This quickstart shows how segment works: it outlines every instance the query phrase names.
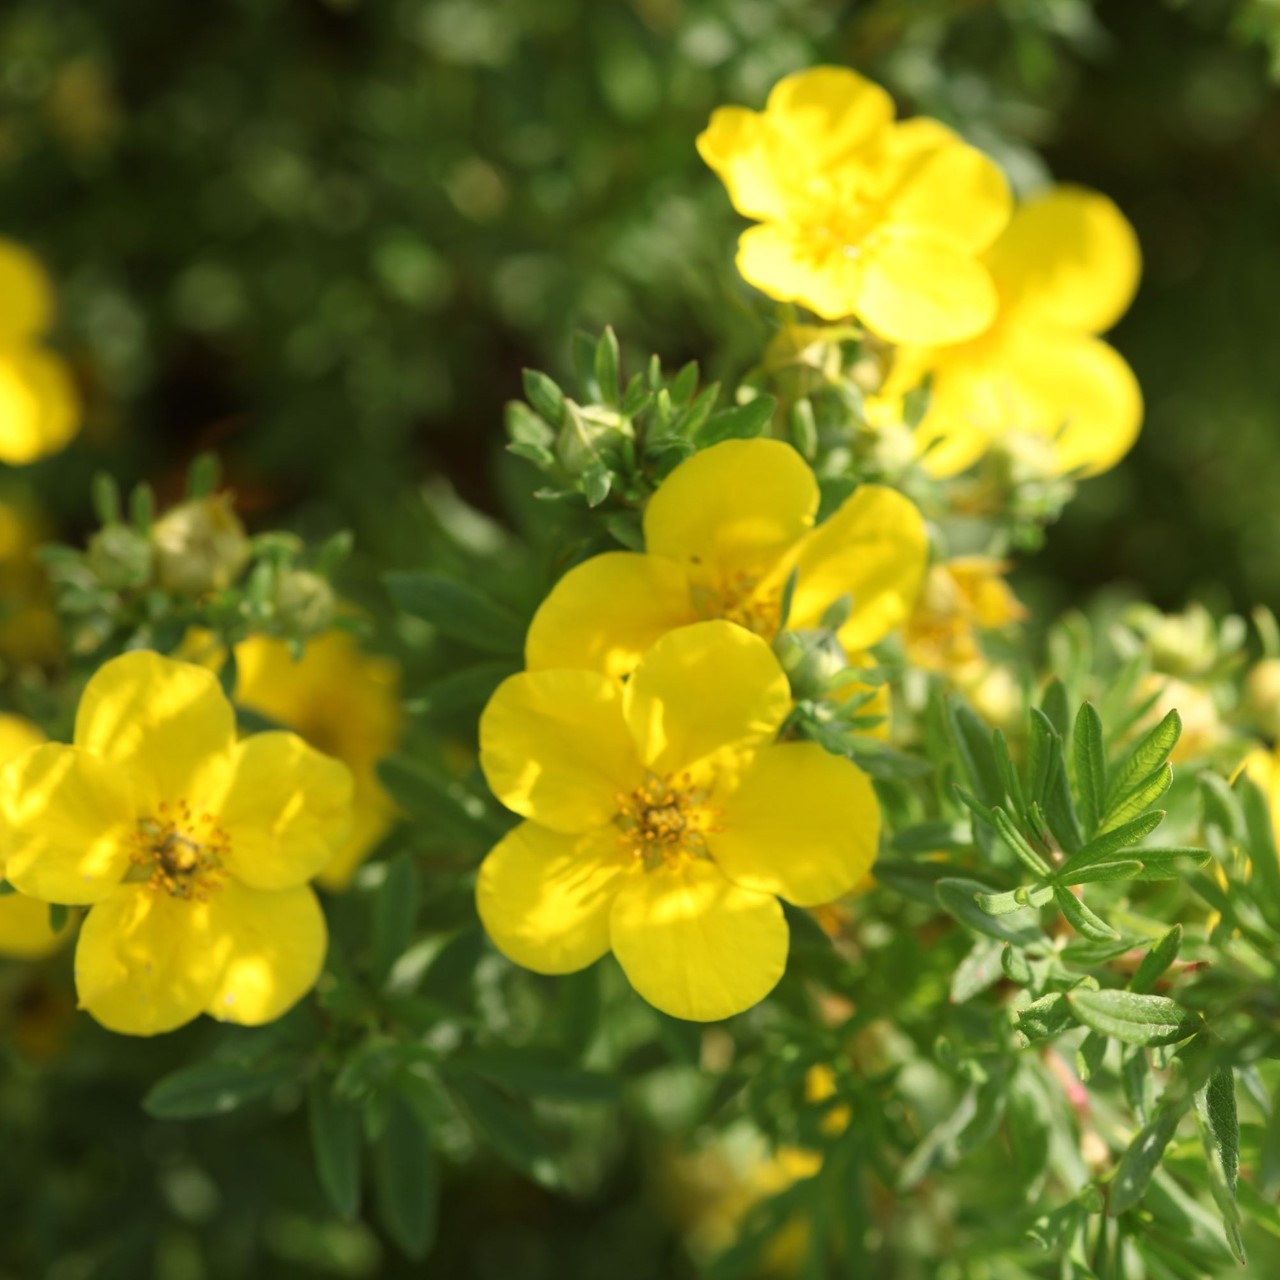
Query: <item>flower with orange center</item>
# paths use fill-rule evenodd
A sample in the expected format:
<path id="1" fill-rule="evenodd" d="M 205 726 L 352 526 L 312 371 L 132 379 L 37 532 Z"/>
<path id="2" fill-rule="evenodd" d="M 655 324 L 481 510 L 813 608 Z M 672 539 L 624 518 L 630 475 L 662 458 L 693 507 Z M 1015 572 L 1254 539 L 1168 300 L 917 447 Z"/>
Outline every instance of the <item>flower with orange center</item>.
<path id="1" fill-rule="evenodd" d="M 544 974 L 581 970 L 612 950 L 637 992 L 672 1016 L 701 1021 L 726 1018 L 760 1001 L 783 975 L 789 932 L 777 897 L 804 907 L 827 902 L 848 891 L 864 877 L 876 855 L 880 818 L 875 792 L 858 767 L 810 742 L 773 742 L 792 705 L 787 678 L 765 640 L 736 624 L 717 620 L 674 629 L 646 652 L 625 684 L 592 670 L 538 670 L 512 676 L 497 689 L 480 719 L 481 765 L 494 794 L 525 819 L 490 852 L 478 873 L 477 900 L 481 919 L 497 947 L 514 962 Z"/>
<path id="2" fill-rule="evenodd" d="M 170 1030 L 206 1012 L 220 1019 L 254 1025 L 276 1019 L 307 992 L 319 976 L 326 947 L 325 919 L 308 881 L 331 859 L 349 824 L 352 784 L 349 771 L 289 733 L 262 733 L 237 742 L 234 712 L 211 671 L 140 650 L 111 660 L 89 681 L 78 708 L 74 745 L 34 745 L 0 771 L 0 814 L 8 879 L 18 890 L 47 902 L 90 906 L 76 947 L 76 988 L 81 1005 L 109 1029 L 142 1036 Z"/>

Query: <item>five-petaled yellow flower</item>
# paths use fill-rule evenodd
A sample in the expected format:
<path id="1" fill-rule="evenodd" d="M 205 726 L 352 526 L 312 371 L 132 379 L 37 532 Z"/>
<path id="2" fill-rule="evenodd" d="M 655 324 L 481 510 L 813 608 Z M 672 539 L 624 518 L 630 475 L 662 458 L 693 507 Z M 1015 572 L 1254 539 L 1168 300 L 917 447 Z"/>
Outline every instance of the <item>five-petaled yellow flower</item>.
<path id="1" fill-rule="evenodd" d="M 74 745 L 48 744 L 30 748 L 0 771 L 0 820 L 7 876 L 16 889 L 47 902 L 89 905 L 74 957 L 79 1001 L 103 1026 L 143 1036 L 173 1029 L 204 1012 L 224 1020 L 256 1025 L 280 1016 L 309 990 L 319 975 L 326 947 L 325 920 L 308 880 L 329 862 L 349 823 L 352 783 L 349 771 L 288 732 L 261 733 L 237 743 L 234 713 L 211 671 L 140 650 L 111 660 L 89 681 L 77 711 Z"/>
<path id="2" fill-rule="evenodd" d="M 78 394 L 66 362 L 39 343 L 52 324 L 53 294 L 47 276 L 33 255 L 16 243 L 0 238 L 0 461 L 12 465 L 26 464 L 64 447 L 78 430 L 80 413 Z"/>
<path id="3" fill-rule="evenodd" d="M 938 475 L 954 475 L 980 458 L 993 441 L 1016 433 L 1049 441 L 1053 471 L 1097 474 L 1115 465 L 1132 447 L 1141 426 L 1143 407 L 1140 387 L 1125 360 L 1097 335 L 1111 327 L 1126 310 L 1136 290 L 1141 264 L 1137 239 L 1128 221 L 1107 197 L 1078 187 L 1056 187 L 1023 203 L 985 259 L 999 291 L 999 313 L 989 330 L 961 345 L 932 349 L 919 337 L 898 354 L 885 392 L 891 400 L 932 373 L 929 407 L 917 431 L 926 469 Z"/>
<path id="4" fill-rule="evenodd" d="M 816 627 L 829 607 L 848 595 L 851 609 L 837 632 L 846 650 L 854 654 L 881 640 L 908 616 L 919 590 L 927 558 L 927 531 L 912 502 L 887 486 L 861 485 L 828 520 L 814 528 L 820 493 L 813 472 L 793 447 L 774 439 L 728 440 L 699 452 L 676 467 L 649 500 L 644 515 L 645 552 L 607 552 L 576 566 L 561 579 L 537 611 L 527 636 L 526 659 L 529 669 L 582 667 L 620 678 L 632 670 L 648 647 L 669 630 L 700 620 L 727 618 L 770 640 L 777 633 L 784 590 L 793 570 L 797 575 L 788 618 L 789 628 Z"/>
<path id="5" fill-rule="evenodd" d="M 895 124 L 893 102 L 885 91 L 850 70 L 820 67 L 786 77 L 771 90 L 764 113 L 737 107 L 718 108 L 697 144 L 701 156 L 724 182 L 736 210 L 761 224 L 742 233 L 737 265 L 746 280 L 777 300 L 798 302 L 828 320 L 856 315 L 872 332 L 892 342 L 940 343 L 961 341 L 985 329 L 994 317 L 997 294 L 980 257 L 1006 226 L 1012 205 L 1008 185 L 996 164 L 937 122 L 923 118 Z"/>
<path id="6" fill-rule="evenodd" d="M 65 939 L 70 927 L 69 923 L 56 932 L 51 926 L 50 913 L 48 904 L 16 892 L 0 895 L 0 956 L 28 959 L 38 958 L 55 950 Z M 45 742 L 45 737 L 38 727 L 22 717 L 10 714 L 0 714 L 0 763 L 5 763 L 30 748 Z M 3 850 L 0 848 L 0 873 L 3 873 Z"/>
<path id="7" fill-rule="evenodd" d="M 877 854 L 879 807 L 870 782 L 856 766 L 810 742 L 773 742 L 792 705 L 787 678 L 764 639 L 728 621 L 709 621 L 670 631 L 647 652 L 625 684 L 592 670 L 543 670 L 513 675 L 498 688 L 480 719 L 481 763 L 490 786 L 502 803 L 526 819 L 488 854 L 476 884 L 479 913 L 491 939 L 510 960 L 544 974 L 581 970 L 611 950 L 642 997 L 670 1015 L 699 1021 L 723 1018 L 747 1009 L 769 993 L 785 969 L 789 931 L 777 897 L 804 907 L 827 902 L 851 890 L 865 875 Z"/>

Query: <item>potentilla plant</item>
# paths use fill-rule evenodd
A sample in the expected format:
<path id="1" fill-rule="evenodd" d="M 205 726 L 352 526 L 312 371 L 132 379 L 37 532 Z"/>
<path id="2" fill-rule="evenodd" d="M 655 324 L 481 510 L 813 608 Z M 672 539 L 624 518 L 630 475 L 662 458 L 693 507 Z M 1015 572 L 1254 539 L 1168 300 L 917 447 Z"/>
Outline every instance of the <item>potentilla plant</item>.
<path id="1" fill-rule="evenodd" d="M 386 572 L 396 657 L 359 652 L 376 619 L 339 603 L 329 582 L 347 547 L 247 532 L 202 463 L 183 502 L 158 516 L 141 490 L 126 521 L 112 486 L 98 487 L 99 534 L 49 557 L 76 672 L 87 676 L 74 722 L 8 725 L 0 801 L 9 896 L 0 901 L 0 947 L 47 954 L 76 929 L 74 986 L 86 1012 L 117 1034 L 157 1035 L 206 1013 L 234 1024 L 143 1099 L 152 1116 L 186 1120 L 255 1107 L 306 1108 L 316 1180 L 336 1215 L 368 1213 L 410 1257 L 432 1251 L 441 1182 L 494 1156 L 544 1188 L 591 1203 L 639 1132 L 654 1181 L 681 1180 L 689 1273 L 710 1276 L 1199 1277 L 1231 1274 L 1250 1252 L 1279 1267 L 1280 777 L 1280 636 L 1274 620 L 1128 612 L 1035 619 L 1048 642 L 1033 649 L 1011 574 L 1087 478 L 1119 463 L 1139 432 L 1142 396 L 1124 359 L 1101 338 L 1131 301 L 1141 261 L 1132 228 L 1107 197 L 1067 185 L 1014 197 L 996 163 L 935 120 L 896 120 L 887 94 L 848 69 L 818 68 L 779 82 L 762 111 L 722 107 L 696 145 L 747 219 L 736 262 L 763 318 L 758 362 L 730 391 L 653 359 L 627 379 L 615 333 L 578 340 L 574 388 L 530 370 L 506 428 L 540 513 L 521 542 L 452 497 L 424 496 L 431 536 L 420 566 Z"/>

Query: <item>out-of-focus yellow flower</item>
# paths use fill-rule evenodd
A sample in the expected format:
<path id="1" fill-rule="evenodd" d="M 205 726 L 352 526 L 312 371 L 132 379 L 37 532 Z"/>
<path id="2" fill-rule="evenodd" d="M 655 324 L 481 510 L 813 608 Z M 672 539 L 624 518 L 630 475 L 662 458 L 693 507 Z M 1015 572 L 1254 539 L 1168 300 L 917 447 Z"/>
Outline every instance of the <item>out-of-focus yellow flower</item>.
<path id="1" fill-rule="evenodd" d="M 884 90 L 850 70 L 822 66 L 784 78 L 772 90 L 762 114 L 738 107 L 719 107 L 697 143 L 701 156 L 724 182 L 736 210 L 761 224 L 742 233 L 737 264 L 743 278 L 777 300 L 798 302 L 828 320 L 856 315 L 873 333 L 896 343 L 936 344 L 964 340 L 986 329 L 996 313 L 996 294 L 989 273 L 978 259 L 1007 225 L 1011 205 L 1007 183 L 996 164 L 935 121 L 922 118 L 895 124 L 893 102 Z"/>
<path id="2" fill-rule="evenodd" d="M 565 574 L 540 607 L 529 629 L 525 655 L 529 669 L 585 667 L 619 678 L 631 671 L 649 646 L 666 632 L 701 619 L 725 618 L 771 640 L 778 629 L 783 592 L 791 572 L 797 573 L 787 627 L 816 628 L 828 608 L 847 595 L 851 607 L 837 634 L 845 649 L 854 654 L 881 640 L 907 617 L 919 590 L 927 556 L 927 534 L 922 517 L 910 501 L 889 487 L 861 485 L 829 519 L 814 528 L 820 493 L 812 470 L 792 447 L 775 439 L 728 440 L 698 453 L 675 468 L 650 499 L 644 514 L 645 552 L 609 552 L 590 559 Z"/>
<path id="3" fill-rule="evenodd" d="M 179 594 L 196 596 L 228 587 L 242 571 L 250 556 L 249 541 L 229 494 L 222 493 L 184 502 L 165 513 L 153 526 L 152 535 L 157 579 L 164 589 Z"/>
<path id="4" fill-rule="evenodd" d="M 814 1104 L 825 1102 L 836 1096 L 838 1091 L 836 1075 L 832 1068 L 824 1064 L 814 1064 L 805 1075 L 805 1096 L 807 1101 Z M 826 1111 L 820 1122 L 820 1129 L 824 1134 L 834 1137 L 844 1133 L 852 1118 L 852 1110 L 846 1103 L 840 1103 Z"/>
<path id="5" fill-rule="evenodd" d="M 18 958 L 38 958 L 55 950 L 67 937 L 70 927 L 69 923 L 57 932 L 51 928 L 48 904 L 15 892 L 0 896 L 0 955 Z M 45 741 L 45 736 L 37 726 L 24 718 L 8 714 L 0 714 L 0 764 L 6 763 L 27 750 Z"/>
<path id="6" fill-rule="evenodd" d="M 0 238 L 0 461 L 14 466 L 29 463 L 64 447 L 78 431 L 80 420 L 79 396 L 66 362 L 40 344 L 52 323 L 54 307 L 52 285 L 36 258 L 21 245 Z"/>
<path id="7" fill-rule="evenodd" d="M 31 747 L 0 770 L 0 811 L 9 880 L 17 889 L 47 902 L 90 906 L 76 946 L 76 983 L 80 1004 L 109 1029 L 143 1036 L 170 1030 L 205 1012 L 228 1021 L 257 1025 L 278 1017 L 308 991 L 320 973 L 326 945 L 325 918 L 307 881 L 330 861 L 349 824 L 352 781 L 348 769 L 288 733 L 263 733 L 237 743 L 234 713 L 211 671 L 140 650 L 107 662 L 89 682 L 78 707 L 74 745 L 48 744 Z"/>
<path id="8" fill-rule="evenodd" d="M 1136 727 L 1137 732 L 1144 732 L 1152 728 L 1172 710 L 1176 710 L 1182 723 L 1182 731 L 1169 757 L 1173 762 L 1180 763 L 1203 757 L 1227 741 L 1229 734 L 1211 692 L 1202 685 L 1156 672 L 1150 672 L 1139 681 L 1137 691 L 1139 702 L 1155 694 L 1155 701 Z"/>
<path id="9" fill-rule="evenodd" d="M 480 719 L 481 764 L 494 794 L 526 820 L 490 851 L 478 875 L 477 900 L 481 919 L 498 948 L 514 962 L 546 974 L 583 969 L 611 950 L 643 998 L 673 1016 L 705 1022 L 739 1013 L 765 997 L 783 974 L 789 934 L 777 895 L 799 906 L 817 905 L 845 894 L 866 874 L 878 850 L 879 806 L 870 783 L 857 767 L 810 742 L 772 742 L 792 703 L 786 677 L 765 640 L 730 622 L 712 620 L 670 631 L 646 653 L 625 685 L 591 670 L 541 670 L 512 676 L 498 688 Z"/>
<path id="10" fill-rule="evenodd" d="M 941 477 L 955 474 L 975 462 L 996 441 L 1022 434 L 1052 442 L 1051 467 L 1060 475 L 1077 469 L 1090 476 L 1113 467 L 1131 448 L 1140 430 L 1143 407 L 1139 385 L 1123 357 L 1096 336 L 1111 327 L 1127 308 L 1136 289 L 1142 261 L 1133 229 L 1109 198 L 1081 188 L 1060 185 L 1023 203 L 985 258 L 999 293 L 999 310 L 991 327 L 965 343 L 941 347 L 907 336 L 878 399 L 892 404 L 929 374 L 932 378 L 928 409 L 916 432 L 925 468 Z"/>
<path id="11" fill-rule="evenodd" d="M 256 636 L 236 646 L 238 676 L 236 698 L 241 705 L 295 730 L 313 746 L 348 765 L 354 778 L 353 821 L 350 833 L 316 879 L 327 888 L 342 889 L 349 883 L 357 867 L 386 833 L 395 818 L 395 806 L 376 777 L 375 764 L 393 749 L 403 725 L 398 694 L 399 667 L 392 659 L 365 654 L 350 633 L 335 629 L 308 642 L 302 658 L 295 661 L 286 642 Z"/>
<path id="12" fill-rule="evenodd" d="M 14 503 L 0 502 L 0 656 L 13 663 L 51 663 L 59 654 L 60 642 L 57 622 L 49 603 L 47 578 L 35 550 L 48 536 L 48 531 L 37 514 L 27 507 Z"/>
<path id="13" fill-rule="evenodd" d="M 964 556 L 939 563 L 929 568 L 916 608 L 907 623 L 904 634 L 908 660 L 913 666 L 949 674 L 954 678 L 973 671 L 974 664 L 984 661 L 978 632 L 1003 627 L 1025 618 L 1025 611 L 1004 578 L 1010 566 L 1006 562 L 986 556 Z"/>
<path id="14" fill-rule="evenodd" d="M 1244 707 L 1253 722 L 1261 733 L 1272 739 L 1280 739 L 1280 658 L 1270 657 L 1261 660 L 1250 669 L 1244 683 Z"/>

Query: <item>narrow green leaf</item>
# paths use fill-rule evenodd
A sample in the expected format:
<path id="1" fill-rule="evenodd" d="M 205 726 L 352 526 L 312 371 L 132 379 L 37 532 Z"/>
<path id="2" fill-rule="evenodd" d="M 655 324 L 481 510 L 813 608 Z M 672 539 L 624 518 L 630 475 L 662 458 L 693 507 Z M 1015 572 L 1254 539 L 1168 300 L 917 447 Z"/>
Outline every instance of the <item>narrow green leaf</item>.
<path id="1" fill-rule="evenodd" d="M 1062 679 L 1054 677 L 1047 686 L 1041 701 L 1041 708 L 1055 731 L 1065 744 L 1070 732 L 1071 722 L 1068 694 Z"/>
<path id="2" fill-rule="evenodd" d="M 1243 808 L 1238 794 L 1225 779 L 1206 771 L 1199 776 L 1205 827 L 1215 826 L 1221 830 L 1227 838 L 1237 842 L 1245 840 L 1246 826 Z"/>
<path id="3" fill-rule="evenodd" d="M 962 1004 L 995 984 L 1002 977 L 1001 945 L 992 939 L 981 937 L 975 941 L 974 946 L 957 967 L 953 976 L 950 991 L 950 999 L 953 1004 Z"/>
<path id="4" fill-rule="evenodd" d="M 1280 861 L 1277 857 L 1277 849 L 1269 802 L 1255 782 L 1242 772 L 1234 785 L 1243 810 L 1251 871 L 1251 895 L 1268 923 L 1273 929 L 1280 930 Z"/>
<path id="5" fill-rule="evenodd" d="M 1108 809 L 1100 826 L 1100 833 L 1109 832 L 1150 808 L 1166 793 L 1172 782 L 1172 767 L 1166 762 L 1130 790 L 1122 794 Z"/>
<path id="6" fill-rule="evenodd" d="M 1195 1093 L 1195 1112 L 1210 1172 L 1210 1188 L 1221 1213 L 1228 1245 L 1242 1266 L 1247 1262 L 1240 1232 L 1241 1217 L 1236 1198 L 1240 1137 L 1233 1070 L 1229 1067 L 1220 1067 L 1213 1072 L 1204 1086 Z"/>
<path id="7" fill-rule="evenodd" d="M 1119 860 L 1097 863 L 1078 871 L 1070 880 L 1058 876 L 1058 883 L 1076 885 L 1087 883 L 1111 881 L 1139 878 L 1144 868 L 1144 864 L 1136 860 Z"/>
<path id="8" fill-rule="evenodd" d="M 555 1056 L 523 1047 L 519 1048 L 469 1049 L 455 1053 L 451 1059 L 452 1068 L 469 1070 L 491 1082 L 514 1093 L 534 1097 L 562 1100 L 580 1104 L 617 1102 L 620 1084 L 614 1078 L 559 1061 Z"/>
<path id="9" fill-rule="evenodd" d="M 1069 998 L 1080 1020 L 1094 1029 L 1125 1043 L 1146 1046 L 1170 1044 L 1186 1039 L 1200 1030 L 1202 1024 L 1199 1015 L 1184 1009 L 1173 1000 L 1165 997 L 1115 989 L 1106 989 L 1094 991 L 1082 989 L 1071 993 Z"/>
<path id="10" fill-rule="evenodd" d="M 1141 860 L 1142 870 L 1133 878 L 1144 881 L 1152 881 L 1180 879 L 1205 866 L 1213 859 L 1208 850 L 1193 848 L 1144 847 L 1129 851 Z"/>
<path id="11" fill-rule="evenodd" d="M 594 371 L 602 402 L 611 407 L 617 407 L 620 402 L 620 354 L 618 341 L 611 326 L 606 326 L 596 345 L 594 360 Z"/>
<path id="12" fill-rule="evenodd" d="M 1082 1081 L 1087 1082 L 1095 1076 L 1102 1066 L 1105 1057 L 1108 1040 L 1106 1036 L 1091 1029 L 1078 1048 L 1076 1058 L 1076 1065 Z"/>
<path id="13" fill-rule="evenodd" d="M 363 1138 L 361 1109 L 352 1102 L 334 1096 L 330 1080 L 316 1080 L 308 1089 L 308 1120 L 313 1154 L 320 1184 L 337 1213 L 348 1220 L 354 1218 L 359 1210 Z"/>
<path id="14" fill-rule="evenodd" d="M 991 813 L 994 824 L 1003 841 L 1035 877 L 1047 878 L 1053 875 L 1052 867 L 1041 854 L 1034 850 L 1018 830 L 1006 812 L 1001 807 L 995 807 Z"/>
<path id="15" fill-rule="evenodd" d="M 763 434 L 772 418 L 777 405 L 776 399 L 768 395 L 761 395 L 746 403 L 724 409 L 710 415 L 693 436 L 699 447 L 704 448 L 724 440 L 735 438 L 754 438 Z"/>
<path id="16" fill-rule="evenodd" d="M 599 506 L 607 497 L 612 488 L 613 476 L 606 464 L 598 457 L 591 460 L 581 474 L 580 481 L 583 494 L 589 507 Z"/>
<path id="17" fill-rule="evenodd" d="M 561 1180 L 553 1155 L 546 1142 L 527 1116 L 487 1082 L 468 1072 L 450 1072 L 449 1084 L 478 1133 L 497 1153 L 544 1186 L 556 1186 Z"/>
<path id="18" fill-rule="evenodd" d="M 1059 878 L 1068 877 L 1097 862 L 1111 860 L 1112 856 L 1123 850 L 1128 852 L 1131 845 L 1144 838 L 1160 825 L 1165 815 L 1163 811 L 1152 811 L 1090 841 L 1069 858 L 1058 871 Z M 1132 850 L 1136 856 L 1146 851 Z"/>
<path id="19" fill-rule="evenodd" d="M 1055 884 L 1055 899 L 1063 915 L 1076 931 L 1092 941 L 1107 941 L 1119 937 L 1118 933 L 1105 921 L 1100 918 L 1068 889 L 1059 884 Z"/>
<path id="20" fill-rule="evenodd" d="M 1032 1042 L 1050 1037 L 1077 1025 L 1079 1021 L 1065 995 L 1060 992 L 1053 992 L 1038 999 L 1018 1012 L 1015 1022 L 1016 1028 Z"/>
<path id="21" fill-rule="evenodd" d="M 1006 738 L 1002 730 L 996 729 L 992 736 L 992 746 L 998 772 L 1005 794 L 1011 803 L 1015 814 L 1025 818 L 1026 808 L 1026 801 L 1016 767 L 1014 766 Z"/>
<path id="22" fill-rule="evenodd" d="M 392 1099 L 386 1127 L 376 1149 L 375 1172 L 381 1221 L 398 1246 L 412 1259 L 419 1260 L 428 1254 L 434 1241 L 438 1208 L 439 1182 L 437 1162 L 415 1111 L 398 1095 Z"/>
<path id="23" fill-rule="evenodd" d="M 442 634 L 471 644 L 486 651 L 505 654 L 522 652 L 525 626 L 514 613 L 490 599 L 476 588 L 438 573 L 422 571 L 395 571 L 387 574 L 385 580 L 392 598 L 401 610 L 429 622 Z"/>
<path id="24" fill-rule="evenodd" d="M 1086 838 L 1092 838 L 1100 822 L 1106 795 L 1106 777 L 1107 769 L 1103 725 L 1100 715 L 1091 703 L 1085 702 L 1081 706 L 1075 722 L 1073 745 L 1073 758 L 1076 784 L 1080 800 L 1080 815 Z"/>
<path id="25" fill-rule="evenodd" d="M 1150 992 L 1158 980 L 1176 960 L 1182 939 L 1182 928 L 1179 923 L 1153 944 L 1140 963 L 1129 985 L 1130 990 L 1139 993 Z"/>
<path id="26" fill-rule="evenodd" d="M 292 1064 L 269 1067 L 256 1063 L 209 1061 L 179 1070 L 161 1079 L 145 1095 L 142 1104 L 147 1113 L 159 1119 L 182 1120 L 230 1113 L 249 1102 L 265 1096 L 281 1085 L 294 1079 L 297 1071 Z"/>
<path id="27" fill-rule="evenodd" d="M 670 391 L 673 402 L 679 405 L 686 404 L 693 396 L 697 389 L 699 377 L 699 363 L 695 360 L 691 360 L 682 367 L 671 382 Z"/>
<path id="28" fill-rule="evenodd" d="M 990 732 L 973 710 L 958 697 L 952 697 L 947 704 L 949 722 L 958 752 L 967 777 L 976 796 L 989 808 L 1004 801 L 1004 790 L 991 742 Z"/>
<path id="29" fill-rule="evenodd" d="M 562 390 L 550 377 L 536 370 L 526 369 L 522 371 L 523 385 L 526 398 L 534 410 L 548 423 L 554 428 L 562 425 L 565 415 L 565 398 Z"/>
<path id="30" fill-rule="evenodd" d="M 1054 893 L 1052 885 L 1035 885 L 1001 893 L 990 894 L 986 893 L 978 894 L 974 897 L 980 908 L 990 916 L 1003 916 L 1031 907 L 1040 907 L 1053 899 Z"/>
<path id="31" fill-rule="evenodd" d="M 1121 764 L 1116 768 L 1108 786 L 1103 814 L 1110 814 L 1123 797 L 1166 762 L 1181 733 L 1181 721 L 1176 710 L 1171 710 L 1157 725 L 1136 744 Z"/>
<path id="32" fill-rule="evenodd" d="M 1177 1096 L 1164 1099 L 1149 1122 L 1137 1134 L 1122 1157 L 1108 1191 L 1108 1214 L 1117 1216 L 1135 1207 L 1142 1198 L 1165 1150 L 1175 1133 L 1182 1117 L 1190 1105 L 1191 1097 Z"/>
<path id="33" fill-rule="evenodd" d="M 977 895 L 990 895 L 990 887 L 978 882 L 962 878 L 945 878 L 935 882 L 934 892 L 939 905 L 962 923 L 978 932 L 1002 941 L 1024 946 L 1043 939 L 1043 934 L 1034 913 L 1029 910 L 1024 918 L 1011 915 L 1001 918 L 990 917 L 977 903 Z"/>
<path id="34" fill-rule="evenodd" d="M 396 961 L 407 948 L 412 937 L 419 901 L 419 882 L 417 872 L 407 857 L 401 855 L 387 865 L 383 880 L 374 899 L 372 978 L 379 987 L 386 979 Z"/>

